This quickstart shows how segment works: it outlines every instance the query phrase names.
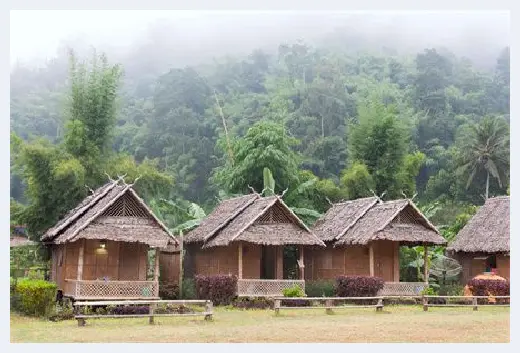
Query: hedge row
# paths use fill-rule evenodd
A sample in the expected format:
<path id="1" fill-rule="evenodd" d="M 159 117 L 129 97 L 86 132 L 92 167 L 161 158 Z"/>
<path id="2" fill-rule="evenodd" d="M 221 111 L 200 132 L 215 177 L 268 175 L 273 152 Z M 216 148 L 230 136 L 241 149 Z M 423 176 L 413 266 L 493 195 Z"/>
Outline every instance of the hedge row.
<path id="1" fill-rule="evenodd" d="M 200 299 L 204 299 L 211 300 L 214 305 L 230 305 L 237 295 L 237 277 L 235 276 L 222 275 L 210 276 L 205 276 L 197 275 L 195 278 L 195 285 L 197 297 Z"/>
<path id="2" fill-rule="evenodd" d="M 49 282 L 42 280 L 23 279 L 16 281 L 11 281 L 11 303 L 12 309 L 19 311 L 25 315 L 34 316 L 48 316 L 51 312 L 56 299 L 57 287 L 55 283 Z"/>

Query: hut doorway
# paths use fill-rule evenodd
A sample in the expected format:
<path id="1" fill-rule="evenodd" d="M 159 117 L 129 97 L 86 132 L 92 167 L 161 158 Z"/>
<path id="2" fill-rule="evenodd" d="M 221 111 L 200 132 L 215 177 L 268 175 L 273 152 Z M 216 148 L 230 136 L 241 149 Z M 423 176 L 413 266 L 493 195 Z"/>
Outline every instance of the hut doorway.
<path id="1" fill-rule="evenodd" d="M 260 279 L 276 279 L 276 247 L 272 246 L 266 246 L 262 246 L 261 259 L 261 264 Z"/>

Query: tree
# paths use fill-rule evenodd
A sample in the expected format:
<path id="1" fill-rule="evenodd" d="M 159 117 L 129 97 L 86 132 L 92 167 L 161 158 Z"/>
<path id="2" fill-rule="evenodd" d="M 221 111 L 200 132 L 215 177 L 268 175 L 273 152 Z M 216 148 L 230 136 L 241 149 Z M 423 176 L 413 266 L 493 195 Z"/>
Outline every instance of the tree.
<path id="1" fill-rule="evenodd" d="M 380 195 L 385 191 L 390 198 L 400 197 L 401 193 L 397 177 L 402 167 L 404 159 L 408 149 L 407 138 L 408 140 L 408 134 L 403 125 L 396 115 L 396 109 L 392 106 L 386 106 L 377 101 L 373 101 L 359 107 L 359 123 L 351 126 L 348 139 L 349 143 L 350 159 L 363 163 L 367 167 L 368 173 L 372 176 L 376 193 Z"/>
<path id="2" fill-rule="evenodd" d="M 507 184 L 507 176 L 509 169 L 509 129 L 506 123 L 502 119 L 498 118 L 485 117 L 480 123 L 471 125 L 467 131 L 462 136 L 459 149 L 459 173 L 470 174 L 467 178 L 466 189 L 471 185 L 476 174 L 484 172 L 486 176 L 485 193 L 485 200 L 489 197 L 490 176 L 496 179 L 500 187 Z"/>
<path id="3" fill-rule="evenodd" d="M 276 182 L 276 193 L 280 193 L 284 189 L 298 184 L 298 157 L 291 147 L 296 144 L 297 140 L 288 136 L 284 127 L 273 122 L 260 121 L 248 130 L 243 138 L 235 140 L 233 144 L 234 163 L 232 166 L 229 161 L 223 166 L 216 169 L 213 179 L 215 183 L 229 192 L 240 193 L 249 193 L 248 185 L 259 191 L 263 189 L 263 171 L 265 167 L 270 169 Z"/>
<path id="4" fill-rule="evenodd" d="M 344 191 L 345 195 L 347 199 L 351 200 L 372 195 L 372 190 L 375 188 L 373 179 L 368 170 L 367 166 L 360 162 L 354 162 L 352 166 L 344 171 L 341 179 L 340 184 Z"/>

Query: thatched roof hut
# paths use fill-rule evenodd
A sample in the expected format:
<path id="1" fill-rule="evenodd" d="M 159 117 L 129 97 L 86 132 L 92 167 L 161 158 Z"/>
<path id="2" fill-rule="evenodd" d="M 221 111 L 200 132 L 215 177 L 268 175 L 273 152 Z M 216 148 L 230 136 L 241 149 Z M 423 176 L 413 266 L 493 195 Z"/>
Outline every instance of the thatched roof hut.
<path id="1" fill-rule="evenodd" d="M 79 239 L 91 239 L 138 243 L 142 243 L 155 248 L 165 248 L 170 244 L 177 244 L 178 242 L 165 225 L 155 216 L 151 210 L 137 194 L 133 188 L 133 184 L 120 184 L 119 180 L 105 184 L 94 191 L 74 208 L 69 212 L 42 236 L 41 240 L 48 244 L 61 244 L 75 241 Z"/>
<path id="2" fill-rule="evenodd" d="M 255 193 L 222 201 L 211 214 L 206 217 L 198 227 L 186 234 L 185 243 L 203 243 L 203 248 L 226 246 L 233 242 L 243 242 L 261 245 L 315 245 L 324 246 L 323 242 L 295 215 L 279 196 L 263 197 Z"/>
<path id="3" fill-rule="evenodd" d="M 487 199 L 485 203 L 458 234 L 455 240 L 448 246 L 448 250 L 456 252 L 491 253 L 504 253 L 510 251 L 510 196 L 501 196 Z"/>
<path id="4" fill-rule="evenodd" d="M 445 239 L 440 235 L 438 231 L 414 204 L 411 200 L 406 199 L 382 202 L 378 197 L 369 197 L 336 204 L 326 212 L 324 216 L 315 223 L 313 230 L 316 235 L 325 242 L 332 242 L 334 246 L 343 245 L 365 245 L 372 241 L 381 240 L 387 240 L 409 245 L 423 244 L 428 245 L 441 245 L 446 243 Z"/>

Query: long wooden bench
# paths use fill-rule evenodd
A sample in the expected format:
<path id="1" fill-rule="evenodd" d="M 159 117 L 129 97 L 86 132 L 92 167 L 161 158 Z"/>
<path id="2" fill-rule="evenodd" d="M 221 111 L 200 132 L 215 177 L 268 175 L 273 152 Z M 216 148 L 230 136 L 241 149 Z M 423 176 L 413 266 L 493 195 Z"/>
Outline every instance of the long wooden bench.
<path id="1" fill-rule="evenodd" d="M 83 301 L 74 303 L 75 317 L 78 322 L 78 326 L 85 326 L 87 319 L 102 318 L 122 318 L 149 317 L 149 324 L 154 324 L 154 317 L 195 316 L 204 316 L 204 320 L 212 320 L 213 314 L 213 303 L 208 300 L 121 300 L 119 301 L 103 300 L 101 301 Z M 148 314 L 109 314 L 105 315 L 99 314 L 79 314 L 78 312 L 80 307 L 109 306 L 125 306 L 128 305 L 141 305 L 148 306 L 149 310 Z M 158 304 L 189 305 L 196 305 L 205 306 L 205 310 L 202 312 L 186 313 L 177 313 L 159 314 L 154 312 Z"/>
<path id="2" fill-rule="evenodd" d="M 378 311 L 382 311 L 384 306 L 383 302 L 384 296 L 379 296 L 377 297 L 274 297 L 274 306 L 275 314 L 278 315 L 281 309 L 318 309 L 316 308 L 325 309 L 326 314 L 333 314 L 333 309 L 352 308 L 374 308 Z M 319 302 L 324 302 L 325 306 L 303 306 L 299 307 L 285 306 L 281 306 L 281 301 L 310 301 L 314 303 Z M 373 305 L 333 305 L 333 301 L 355 301 L 358 300 L 377 300 L 377 303 Z"/>
<path id="3" fill-rule="evenodd" d="M 439 296 L 425 295 L 422 297 L 423 303 L 423 311 L 428 311 L 428 307 L 467 307 L 472 306 L 474 311 L 478 311 L 479 304 L 477 299 L 510 299 L 510 296 Z M 439 304 L 430 304 L 428 300 L 434 298 L 453 299 L 453 298 L 463 301 L 467 302 L 467 304 L 455 304 L 451 303 Z M 480 306 L 505 307 L 509 307 L 511 304 L 480 304 Z"/>

